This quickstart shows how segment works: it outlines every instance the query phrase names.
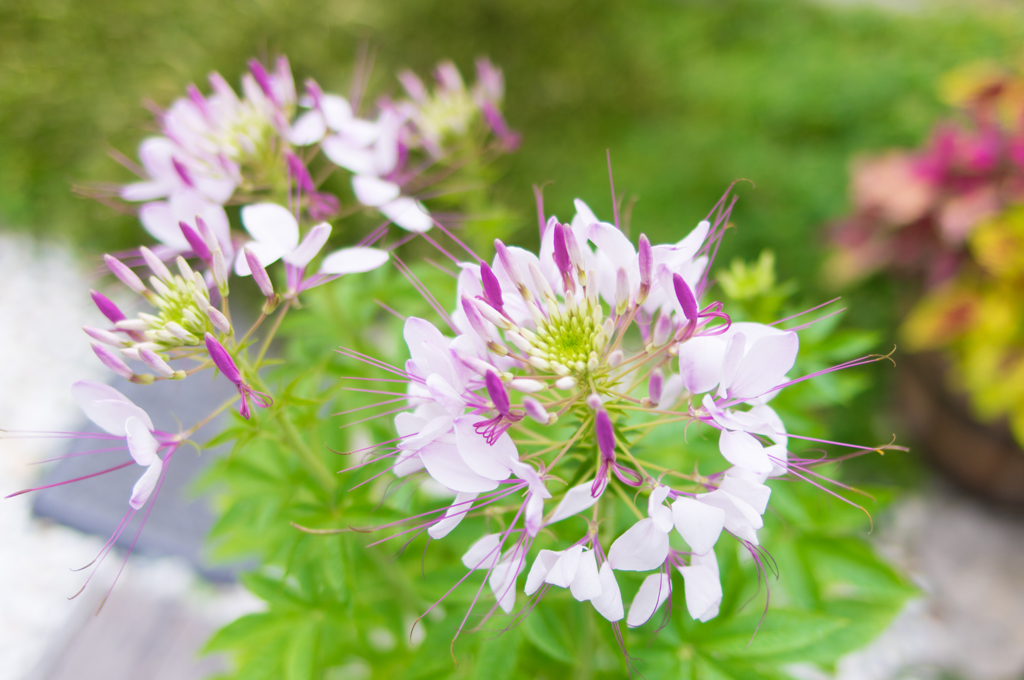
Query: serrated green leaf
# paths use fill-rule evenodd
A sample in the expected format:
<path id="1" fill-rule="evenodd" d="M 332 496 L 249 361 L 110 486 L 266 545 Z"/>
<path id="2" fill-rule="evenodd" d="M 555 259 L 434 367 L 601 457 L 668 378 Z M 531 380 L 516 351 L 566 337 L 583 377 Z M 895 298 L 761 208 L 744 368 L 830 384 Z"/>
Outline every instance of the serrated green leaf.
<path id="1" fill-rule="evenodd" d="M 291 627 L 296 621 L 296 617 L 291 614 L 283 615 L 278 612 L 265 612 L 245 615 L 223 627 L 208 641 L 203 650 L 204 653 L 254 646 L 259 639 L 278 635 L 281 631 Z"/>
<path id="2" fill-rule="evenodd" d="M 315 674 L 314 667 L 319 631 L 319 622 L 315 619 L 306 621 L 294 629 L 290 636 L 284 660 L 284 680 L 314 680 Z"/>

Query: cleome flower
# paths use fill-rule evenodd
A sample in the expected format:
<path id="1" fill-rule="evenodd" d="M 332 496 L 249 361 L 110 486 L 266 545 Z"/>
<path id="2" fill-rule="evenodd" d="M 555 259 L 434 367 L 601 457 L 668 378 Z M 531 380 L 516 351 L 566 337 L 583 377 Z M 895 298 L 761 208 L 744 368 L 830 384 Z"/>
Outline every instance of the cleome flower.
<path id="1" fill-rule="evenodd" d="M 408 520 L 436 540 L 451 534 L 468 514 L 483 515 L 496 530 L 477 540 L 462 559 L 470 574 L 481 570 L 496 602 L 487 614 L 515 609 L 519 575 L 526 571 L 524 614 L 552 587 L 567 588 L 576 600 L 589 603 L 614 625 L 642 626 L 671 596 L 674 569 L 682 579 L 690 616 L 704 622 L 716 616 L 722 595 L 714 546 L 725 536 L 741 543 L 761 565 L 758 535 L 772 490 L 764 482 L 779 475 L 811 480 L 813 461 L 791 457 L 787 450 L 793 437 L 768 403 L 782 388 L 814 376 L 790 377 L 800 345 L 797 332 L 755 323 L 732 323 L 720 302 L 704 303 L 709 265 L 725 230 L 733 203 L 724 196 L 709 216 L 676 244 L 654 245 L 642 234 L 636 247 L 615 224 L 601 222 L 581 200 L 569 224 L 552 217 L 542 226 L 539 255 L 496 240 L 494 261 L 459 262 L 457 299 L 451 312 L 427 294 L 450 335 L 424 319 L 408 318 L 403 334 L 411 356 L 403 368 L 390 367 L 356 352 L 340 351 L 390 372 L 392 382 L 405 382 L 408 407 L 394 417 L 397 435 L 383 455 L 360 465 L 391 457 L 393 475 L 437 482 L 455 495 L 448 507 Z M 676 451 L 652 451 L 641 442 L 654 431 L 681 423 L 715 434 L 724 470 L 707 475 L 681 470 L 685 443 Z M 625 572 L 648 573 L 627 608 L 618 581 Z M 637 519 L 616 536 L 623 507 Z M 878 360 L 868 356 L 828 371 Z M 402 401 L 403 393 L 389 392 L 390 402 Z M 535 543 L 548 546 L 531 557 Z"/>

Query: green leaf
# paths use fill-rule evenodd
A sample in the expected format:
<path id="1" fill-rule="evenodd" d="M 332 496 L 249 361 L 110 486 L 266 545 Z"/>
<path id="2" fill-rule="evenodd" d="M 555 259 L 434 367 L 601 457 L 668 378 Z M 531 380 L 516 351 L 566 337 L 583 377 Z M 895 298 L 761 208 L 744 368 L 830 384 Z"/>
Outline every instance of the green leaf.
<path id="1" fill-rule="evenodd" d="M 521 639 L 520 630 L 516 628 L 505 632 L 492 639 L 481 643 L 477 652 L 477 660 L 473 670 L 472 677 L 481 680 L 508 680 L 513 677 L 517 663 Z"/>
<path id="2" fill-rule="evenodd" d="M 537 607 L 526 620 L 522 627 L 526 638 L 532 645 L 545 654 L 554 659 L 570 665 L 575 664 L 575 658 L 565 637 L 568 630 L 554 614 L 549 607 Z"/>
<path id="3" fill-rule="evenodd" d="M 284 680 L 314 680 L 314 667 L 319 631 L 319 621 L 312 619 L 296 627 L 290 636 L 284 660 Z"/>
<path id="4" fill-rule="evenodd" d="M 282 615 L 276 612 L 265 612 L 245 615 L 222 628 L 208 641 L 203 650 L 204 653 L 254 646 L 260 639 L 278 635 L 281 631 L 294 625 L 297 618 L 293 615 Z"/>

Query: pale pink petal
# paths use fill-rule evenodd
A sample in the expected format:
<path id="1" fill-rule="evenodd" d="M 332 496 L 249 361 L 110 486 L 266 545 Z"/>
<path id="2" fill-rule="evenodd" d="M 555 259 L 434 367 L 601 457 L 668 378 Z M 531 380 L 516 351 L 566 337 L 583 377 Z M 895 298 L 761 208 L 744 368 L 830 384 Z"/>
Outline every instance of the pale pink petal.
<path id="1" fill-rule="evenodd" d="M 159 479 L 162 469 L 162 462 L 158 458 L 150 465 L 136 483 L 133 488 L 129 503 L 131 507 L 137 510 L 143 506 L 148 500 L 152 493 Z"/>
<path id="2" fill-rule="evenodd" d="M 756 340 L 743 357 L 728 387 L 729 397 L 746 400 L 764 396 L 783 382 L 785 374 L 793 367 L 799 348 L 799 340 L 796 332 L 789 332 L 776 335 L 770 335 Z"/>
<path id="3" fill-rule="evenodd" d="M 747 469 L 756 473 L 769 473 L 774 465 L 769 459 L 764 447 L 751 435 L 745 432 L 735 431 L 723 431 L 720 436 L 719 446 L 722 456 L 730 463 Z"/>
<path id="4" fill-rule="evenodd" d="M 576 212 L 571 223 L 574 233 L 600 221 L 586 204 L 581 199 L 574 199 L 574 205 Z"/>
<path id="5" fill-rule="evenodd" d="M 684 381 L 681 375 L 677 374 L 672 374 L 665 382 L 658 408 L 664 410 L 671 410 L 682 393 L 684 386 Z"/>
<path id="6" fill-rule="evenodd" d="M 239 276 L 248 276 L 252 274 L 243 250 L 248 248 L 264 267 L 274 263 L 289 251 L 281 248 L 278 244 L 259 242 L 261 241 L 252 241 L 245 244 L 243 249 L 239 251 L 235 259 L 235 273 Z"/>
<path id="7" fill-rule="evenodd" d="M 357 200 L 364 205 L 375 207 L 380 207 L 398 198 L 401 190 L 397 184 L 371 175 L 357 175 L 352 178 L 352 186 Z"/>
<path id="8" fill-rule="evenodd" d="M 137 417 L 152 431 L 153 426 L 148 414 L 115 389 L 107 385 L 89 380 L 82 380 L 74 383 L 71 388 L 72 395 L 76 402 L 90 420 L 110 434 L 126 436 L 125 423 L 130 417 Z"/>
<path id="9" fill-rule="evenodd" d="M 284 261 L 296 267 L 305 267 L 319 252 L 326 243 L 331 233 L 331 226 L 327 223 L 322 223 L 315 226 L 310 230 L 297 248 L 283 256 Z"/>
<path id="10" fill-rule="evenodd" d="M 169 202 L 165 201 L 154 201 L 143 205 L 139 208 L 138 217 L 144 228 L 149 234 L 165 245 L 179 252 L 190 250 L 190 246 L 181 232 L 176 216 Z"/>
<path id="11" fill-rule="evenodd" d="M 698 495 L 699 501 L 722 509 L 725 513 L 725 521 L 724 528 L 735 535 L 758 546 L 756 531 L 763 526 L 763 520 L 760 514 L 747 503 L 723 490 L 718 489 L 710 493 Z"/>
<path id="12" fill-rule="evenodd" d="M 298 117 L 292 125 L 288 136 L 291 143 L 300 146 L 307 146 L 318 142 L 322 140 L 327 130 L 323 114 L 319 111 L 314 110 L 304 113 Z"/>
<path id="13" fill-rule="evenodd" d="M 157 453 L 159 444 L 145 423 L 135 415 L 125 421 L 125 429 L 129 451 L 136 463 L 142 466 L 147 466 L 158 460 Z"/>
<path id="14" fill-rule="evenodd" d="M 470 469 L 480 475 L 493 480 L 505 480 L 510 476 L 512 460 L 518 460 L 518 452 L 516 446 L 506 431 L 492 444 L 488 444 L 483 435 L 477 432 L 474 426 L 486 419 L 481 416 L 472 414 L 455 418 L 455 432 L 459 454 Z"/>
<path id="15" fill-rule="evenodd" d="M 771 489 L 763 484 L 731 476 L 727 474 L 722 480 L 719 488 L 728 493 L 732 496 L 741 500 L 747 504 L 760 514 L 765 512 L 771 493 Z"/>
<path id="16" fill-rule="evenodd" d="M 680 497 L 672 505 L 674 524 L 677 530 L 695 554 L 704 554 L 712 550 L 720 535 L 725 522 L 725 512 L 720 508 L 711 506 L 688 497 Z"/>
<path id="17" fill-rule="evenodd" d="M 347 123 L 352 119 L 353 112 L 350 104 L 344 97 L 337 95 L 327 94 L 320 97 L 320 106 L 328 126 L 332 129 L 338 131 Z"/>
<path id="18" fill-rule="evenodd" d="M 494 490 L 498 486 L 498 482 L 479 475 L 472 471 L 461 458 L 455 445 L 441 442 L 433 442 L 422 449 L 419 453 L 421 459 L 431 477 L 444 486 L 457 492 L 476 493 Z"/>
<path id="19" fill-rule="evenodd" d="M 614 575 L 614 571 L 606 560 L 601 566 L 599 573 L 600 584 L 602 591 L 600 595 L 590 600 L 598 613 L 611 622 L 620 621 L 624 616 L 624 609 L 621 597 L 621 593 Z"/>
<path id="20" fill-rule="evenodd" d="M 669 575 L 665 573 L 657 573 L 649 576 L 645 579 L 631 605 L 627 619 L 627 626 L 632 627 L 637 627 L 647 622 L 671 594 L 671 584 Z"/>
<path id="21" fill-rule="evenodd" d="M 501 534 L 490 534 L 483 537 L 473 544 L 463 556 L 462 561 L 465 566 L 472 570 L 483 569 L 487 569 L 496 564 L 500 556 L 499 546 L 501 542 Z"/>
<path id="22" fill-rule="evenodd" d="M 568 588 L 576 576 L 583 550 L 583 545 L 577 545 L 560 552 L 559 558 L 549 569 L 544 581 L 549 584 L 564 588 Z"/>
<path id="23" fill-rule="evenodd" d="M 556 508 L 548 523 L 549 525 L 581 512 L 593 506 L 599 500 L 600 496 L 596 498 L 591 495 L 591 489 L 593 484 L 593 480 L 585 483 L 568 490 L 562 500 Z"/>
<path id="24" fill-rule="evenodd" d="M 684 579 L 684 590 L 687 609 L 693 619 L 705 622 L 717 616 L 723 595 L 715 556 L 713 551 L 706 556 L 693 558 L 691 566 L 678 568 Z"/>
<path id="25" fill-rule="evenodd" d="M 672 513 L 670 509 L 664 506 L 664 502 L 671 490 L 668 486 L 660 485 L 653 490 L 649 497 L 648 510 L 648 514 L 658 528 L 665 532 L 671 531 L 673 524 Z"/>
<path id="26" fill-rule="evenodd" d="M 368 272 L 380 267 L 388 261 L 390 253 L 374 248 L 357 246 L 338 250 L 326 256 L 322 263 L 320 271 L 329 274 L 346 274 Z"/>
<path id="27" fill-rule="evenodd" d="M 472 507 L 472 502 L 480 495 L 476 493 L 458 493 L 455 499 L 445 514 L 444 518 L 432 525 L 428 530 L 430 537 L 434 539 L 441 539 L 450 533 L 462 520 Z"/>
<path id="28" fill-rule="evenodd" d="M 401 197 L 380 207 L 380 211 L 397 225 L 402 228 L 414 232 L 425 232 L 433 227 L 433 221 L 425 207 L 417 201 L 408 197 Z"/>
<path id="29" fill-rule="evenodd" d="M 722 368 L 725 352 L 725 343 L 720 338 L 712 336 L 696 336 L 678 346 L 679 364 L 679 374 L 687 390 L 694 394 L 698 394 L 710 391 L 722 380 Z"/>
<path id="30" fill-rule="evenodd" d="M 529 596 L 538 590 L 545 582 L 548 574 L 552 568 L 559 560 L 562 554 L 561 551 L 541 550 L 534 562 L 528 575 L 524 589 L 525 594 Z"/>
<path id="31" fill-rule="evenodd" d="M 541 528 L 543 528 L 544 496 L 537 493 L 531 492 L 528 497 L 524 513 L 524 524 L 528 535 L 534 538 L 538 534 Z"/>
<path id="32" fill-rule="evenodd" d="M 592 550 L 587 550 L 580 555 L 576 572 L 569 586 L 572 595 L 578 601 L 586 601 L 600 596 L 603 590 L 596 562 L 596 553 Z"/>
<path id="33" fill-rule="evenodd" d="M 525 552 L 521 544 L 507 554 L 493 570 L 490 575 L 489 584 L 501 609 L 506 613 L 510 613 L 514 607 L 516 594 L 515 583 L 518 576 L 525 567 Z"/>
<path id="34" fill-rule="evenodd" d="M 368 149 L 355 144 L 341 135 L 329 135 L 321 141 L 321 148 L 327 158 L 337 165 L 357 174 L 366 174 L 371 175 L 378 173 L 376 157 L 372 149 Z"/>
<path id="35" fill-rule="evenodd" d="M 241 220 L 244 227 L 257 242 L 276 246 L 281 251 L 282 255 L 295 249 L 299 242 L 299 229 L 295 218 L 287 208 L 274 203 L 260 203 L 244 206 L 241 210 Z"/>
<path id="36" fill-rule="evenodd" d="M 608 560 L 614 569 L 630 571 L 646 571 L 660 567 L 667 557 L 669 548 L 669 534 L 658 528 L 652 519 L 648 518 L 639 521 L 616 540 L 609 549 Z"/>

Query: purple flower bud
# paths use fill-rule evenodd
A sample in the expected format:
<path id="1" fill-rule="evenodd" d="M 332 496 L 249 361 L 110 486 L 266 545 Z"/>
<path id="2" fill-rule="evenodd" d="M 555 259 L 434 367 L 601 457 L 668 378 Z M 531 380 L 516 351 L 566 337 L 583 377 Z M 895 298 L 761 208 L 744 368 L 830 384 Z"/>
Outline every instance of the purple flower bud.
<path id="1" fill-rule="evenodd" d="M 254 253 L 250 249 L 246 247 L 243 251 L 245 258 L 254 279 L 263 294 L 269 299 L 273 298 L 275 294 L 270 278 L 265 268 Z"/>
<path id="2" fill-rule="evenodd" d="M 536 399 L 532 397 L 524 397 L 523 402 L 523 406 L 526 413 L 529 417 L 539 423 L 544 425 L 548 424 L 550 420 L 550 416 L 541 403 Z"/>
<path id="3" fill-rule="evenodd" d="M 231 328 L 230 323 L 224 314 L 211 305 L 205 310 L 205 314 L 209 317 L 214 326 L 223 333 L 231 333 Z"/>
<path id="4" fill-rule="evenodd" d="M 91 346 L 95 354 L 105 366 L 122 377 L 130 380 L 134 376 L 133 372 L 123 360 L 115 353 L 107 347 L 103 345 L 93 343 Z"/>
<path id="5" fill-rule="evenodd" d="M 651 287 L 651 280 L 653 265 L 653 251 L 649 239 L 642 233 L 639 239 L 638 260 L 640 279 L 640 294 L 642 299 L 645 299 Z"/>
<path id="6" fill-rule="evenodd" d="M 190 84 L 187 89 L 187 92 L 190 99 L 200 111 L 204 117 L 209 118 L 209 109 L 208 104 L 205 98 L 198 88 L 194 84 Z"/>
<path id="7" fill-rule="evenodd" d="M 139 350 L 139 356 L 141 360 L 158 374 L 166 378 L 172 377 L 175 373 L 173 369 L 162 359 L 156 353 L 149 349 L 143 348 Z"/>
<path id="8" fill-rule="evenodd" d="M 494 243 L 499 259 L 506 274 L 511 280 L 514 285 L 521 291 L 525 289 L 524 281 L 523 277 L 513 256 L 504 243 L 497 239 L 495 239 Z"/>
<path id="9" fill-rule="evenodd" d="M 308 195 L 308 204 L 307 209 L 312 220 L 325 220 L 337 214 L 340 210 L 341 204 L 337 197 L 329 193 L 323 192 L 313 192 Z"/>
<path id="10" fill-rule="evenodd" d="M 179 227 L 183 235 L 197 257 L 208 264 L 212 260 L 212 255 L 209 248 L 197 231 L 183 221 L 179 221 Z"/>
<path id="11" fill-rule="evenodd" d="M 171 161 L 175 170 L 185 185 L 191 188 L 195 186 L 187 167 L 172 156 Z"/>
<path id="12" fill-rule="evenodd" d="M 294 181 L 301 190 L 310 192 L 315 190 L 315 186 L 311 177 L 306 167 L 300 158 L 290 151 L 286 153 L 286 161 Z"/>
<path id="13" fill-rule="evenodd" d="M 241 376 L 233 359 L 227 351 L 216 339 L 211 333 L 205 333 L 205 343 L 209 354 L 216 367 L 223 373 L 225 377 L 237 386 L 242 384 Z"/>
<path id="14" fill-rule="evenodd" d="M 650 401 L 655 406 L 659 404 L 661 400 L 664 384 L 664 372 L 659 368 L 654 368 L 650 374 L 648 388 Z"/>
<path id="15" fill-rule="evenodd" d="M 169 270 L 159 258 L 150 250 L 143 245 L 139 250 L 148 267 L 151 269 L 152 273 L 160 279 L 167 281 L 172 280 L 172 276 Z"/>
<path id="16" fill-rule="evenodd" d="M 196 215 L 195 219 L 198 232 L 210 251 L 212 251 L 219 248 L 219 243 L 215 235 L 205 221 L 198 215 Z"/>
<path id="17" fill-rule="evenodd" d="M 94 302 L 103 315 L 112 323 L 116 323 L 126 318 L 119 308 L 113 302 L 103 295 L 94 290 L 90 290 L 90 294 Z"/>
<path id="18" fill-rule="evenodd" d="M 587 398 L 586 403 L 591 409 L 596 411 L 601 409 L 603 403 L 599 395 L 595 393 L 591 393 Z"/>
<path id="19" fill-rule="evenodd" d="M 660 346 L 665 344 L 668 340 L 673 330 L 673 325 L 670 315 L 662 313 L 659 317 L 655 325 L 653 337 L 652 341 L 655 346 Z"/>
<path id="20" fill-rule="evenodd" d="M 149 292 L 138 276 L 128 267 L 112 256 L 105 254 L 104 259 L 110 271 L 126 285 L 135 292 L 141 294 L 145 294 Z"/>
<path id="21" fill-rule="evenodd" d="M 482 286 L 486 297 L 493 307 L 499 310 L 503 309 L 503 300 L 501 287 L 496 276 L 486 262 L 481 262 L 480 268 L 481 274 Z"/>
<path id="22" fill-rule="evenodd" d="M 510 416 L 510 403 L 509 396 L 500 378 L 493 372 L 486 372 L 484 381 L 490 399 L 499 413 L 505 416 Z"/>
<path id="23" fill-rule="evenodd" d="M 271 102 L 277 104 L 270 79 L 270 77 L 265 68 L 257 59 L 251 59 L 248 63 L 251 73 L 265 95 Z"/>
<path id="24" fill-rule="evenodd" d="M 560 272 L 564 275 L 570 271 L 572 265 L 566 244 L 565 227 L 560 224 L 556 224 L 554 228 L 553 240 L 554 248 L 554 260 Z"/>
<path id="25" fill-rule="evenodd" d="M 320 109 L 323 92 L 319 85 L 312 79 L 307 79 L 305 82 L 305 86 L 306 92 L 313 101 L 314 108 Z"/>
<path id="26" fill-rule="evenodd" d="M 471 327 L 481 338 L 486 343 L 490 343 L 492 340 L 491 336 L 477 307 L 470 298 L 462 297 L 461 302 L 464 312 Z"/>
<path id="27" fill-rule="evenodd" d="M 614 429 L 609 416 L 606 410 L 602 409 L 597 412 L 595 427 L 599 450 L 601 454 L 601 458 L 603 462 L 614 461 L 615 457 L 615 442 Z"/>
<path id="28" fill-rule="evenodd" d="M 673 274 L 673 283 L 676 296 L 682 307 L 684 317 L 689 321 L 696 321 L 698 313 L 697 302 L 690 288 L 683 278 L 678 274 Z"/>
<path id="29" fill-rule="evenodd" d="M 83 331 L 92 338 L 104 344 L 117 348 L 123 347 L 125 343 L 118 335 L 106 330 L 83 325 Z"/>

